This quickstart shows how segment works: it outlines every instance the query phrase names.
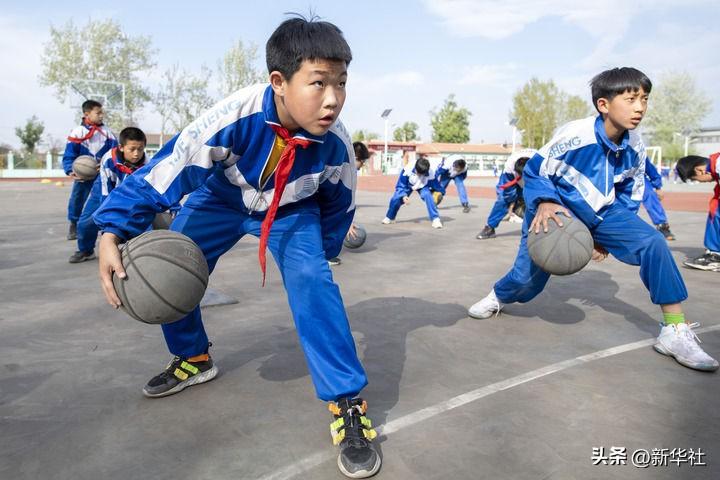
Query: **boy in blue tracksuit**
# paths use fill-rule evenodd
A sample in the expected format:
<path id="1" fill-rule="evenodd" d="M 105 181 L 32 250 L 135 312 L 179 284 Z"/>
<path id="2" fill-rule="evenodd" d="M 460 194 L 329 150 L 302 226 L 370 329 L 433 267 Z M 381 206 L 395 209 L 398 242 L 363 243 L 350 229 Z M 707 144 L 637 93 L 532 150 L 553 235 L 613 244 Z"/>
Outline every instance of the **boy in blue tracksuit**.
<path id="1" fill-rule="evenodd" d="M 409 203 L 409 197 L 413 192 L 417 192 L 426 205 L 428 212 L 428 216 L 431 221 L 431 227 L 438 229 L 443 227 L 437 207 L 432 191 L 442 190 L 436 179 L 436 171 L 432 169 L 429 161 L 425 156 L 420 156 L 414 164 L 408 164 L 400 174 L 385 217 L 382 221 L 382 224 L 388 224 L 395 223 L 396 216 L 401 206 Z"/>
<path id="2" fill-rule="evenodd" d="M 495 230 L 503 219 L 507 214 L 510 207 L 522 200 L 522 171 L 527 161 L 537 152 L 531 149 L 527 149 L 517 151 L 509 156 L 506 162 L 502 173 L 499 178 L 496 188 L 497 199 L 492 208 L 486 224 L 482 231 L 475 237 L 478 239 L 485 239 L 494 238 L 496 234 Z"/>
<path id="3" fill-rule="evenodd" d="M 707 251 L 701 256 L 683 263 L 688 267 L 702 270 L 720 272 L 720 168 L 720 152 L 712 154 L 709 158 L 695 155 L 687 156 L 679 159 L 676 165 L 676 173 L 684 183 L 689 180 L 700 182 L 715 182 L 713 194 L 710 200 L 704 238 L 704 245 Z"/>
<path id="4" fill-rule="evenodd" d="M 470 213 L 469 201 L 464 182 L 467 177 L 467 163 L 463 157 L 456 155 L 452 155 L 443 159 L 438 166 L 436 172 L 436 179 L 442 189 L 440 191 L 443 197 L 450 182 L 453 181 L 457 190 L 464 213 Z M 435 203 L 439 204 L 439 200 Z"/>
<path id="5" fill-rule="evenodd" d="M 676 240 L 670 229 L 666 213 L 661 202 L 663 194 L 662 189 L 662 177 L 650 160 L 646 159 L 645 169 L 646 181 L 642 202 L 652 222 L 660 233 L 669 241 Z"/>
<path id="6" fill-rule="evenodd" d="M 550 219 L 563 226 L 558 213 L 575 216 L 588 227 L 596 243 L 593 259 L 600 260 L 609 252 L 624 263 L 640 266 L 640 274 L 653 302 L 662 308 L 664 323 L 654 348 L 660 353 L 674 357 L 679 363 L 694 369 L 712 371 L 717 370 L 718 362 L 701 350 L 691 326 L 685 320 L 680 303 L 688 297 L 685 285 L 663 236 L 636 215 L 644 188 L 646 152 L 643 143 L 635 131 L 646 111 L 651 82 L 641 71 L 627 67 L 607 70 L 594 77 L 591 83 L 593 102 L 600 115 L 568 123 L 557 131 L 553 139 L 529 160 L 523 172 L 526 212 L 519 251 L 512 269 L 496 283 L 488 296 L 470 307 L 469 315 L 476 318 L 486 318 L 499 312 L 504 304 L 529 301 L 542 291 L 550 276 L 533 263 L 528 254 L 527 237 L 546 228 Z"/>
<path id="7" fill-rule="evenodd" d="M 119 139 L 119 145 L 104 154 L 101 160 L 100 174 L 94 183 L 88 199 L 85 204 L 77 225 L 77 243 L 78 249 L 69 259 L 69 263 L 80 263 L 95 258 L 94 250 L 98 232 L 98 228 L 94 222 L 92 216 L 112 190 L 124 180 L 126 176 L 131 174 L 146 163 L 145 153 L 146 137 L 143 131 L 135 127 L 127 127 L 120 132 Z"/>
<path id="8" fill-rule="evenodd" d="M 294 18 L 284 21 L 271 36 L 265 48 L 270 83 L 245 87 L 215 105 L 184 129 L 157 153 L 150 163 L 128 178 L 114 190 L 95 214 L 95 221 L 102 230 L 99 261 L 101 281 L 108 302 L 116 308 L 121 304 L 112 285 L 112 273 L 125 278 L 117 244 L 143 232 L 157 212 L 168 208 L 186 193 L 191 193 L 170 228 L 188 236 L 201 248 L 212 271 L 218 259 L 247 233 L 260 238 L 259 259 L 264 283 L 266 248 L 270 249 L 281 273 L 298 334 L 318 398 L 328 402 L 334 418 L 331 428 L 334 443 L 340 446 L 338 465 L 342 473 L 357 479 L 375 474 L 382 463 L 371 438 L 376 435 L 365 415 L 367 404 L 357 396 L 367 383 L 366 375 L 358 357 L 340 292 L 333 279 L 327 260 L 338 255 L 354 216 L 356 179 L 353 149 L 348 133 L 338 118 L 346 97 L 347 66 L 353 56 L 340 30 L 332 23 Z M 210 344 L 202 323 L 200 308 L 175 323 L 161 325 L 169 350 L 175 357 L 166 370 L 150 380 L 143 390 L 147 397 L 162 397 L 216 377 L 217 369 L 208 352 Z"/>
<path id="9" fill-rule="evenodd" d="M 72 171 L 72 164 L 78 156 L 87 155 L 93 157 L 99 162 L 103 155 L 117 144 L 116 138 L 110 129 L 103 125 L 104 112 L 101 104 L 94 100 L 87 100 L 82 104 L 83 118 L 81 125 L 73 129 L 68 137 L 68 142 L 63 157 L 63 168 L 66 174 L 74 180 L 69 200 L 67 217 L 70 223 L 67 239 L 72 240 L 76 239 L 77 233 L 77 223 L 83 210 L 84 205 L 95 182 L 99 182 L 99 179 L 85 181 L 78 178 Z"/>

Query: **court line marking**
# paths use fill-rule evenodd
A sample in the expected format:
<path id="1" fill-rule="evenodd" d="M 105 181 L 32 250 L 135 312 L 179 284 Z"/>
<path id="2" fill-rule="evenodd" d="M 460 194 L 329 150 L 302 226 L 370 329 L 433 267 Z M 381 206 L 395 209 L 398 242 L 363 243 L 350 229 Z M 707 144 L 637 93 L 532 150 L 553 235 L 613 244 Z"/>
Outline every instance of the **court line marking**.
<path id="1" fill-rule="evenodd" d="M 459 395 L 433 405 L 405 415 L 376 428 L 378 435 L 389 435 L 407 427 L 414 425 L 438 415 L 491 395 L 573 367 L 652 345 L 656 342 L 656 338 L 651 338 L 598 351 L 556 363 L 485 386 Z M 278 480 L 292 478 L 303 473 L 325 462 L 336 458 L 337 452 L 329 449 L 308 456 L 276 471 L 261 477 L 257 480 Z M 720 330 L 720 324 L 696 329 L 697 334 Z M 687 368 L 682 366 L 678 364 L 679 368 Z"/>

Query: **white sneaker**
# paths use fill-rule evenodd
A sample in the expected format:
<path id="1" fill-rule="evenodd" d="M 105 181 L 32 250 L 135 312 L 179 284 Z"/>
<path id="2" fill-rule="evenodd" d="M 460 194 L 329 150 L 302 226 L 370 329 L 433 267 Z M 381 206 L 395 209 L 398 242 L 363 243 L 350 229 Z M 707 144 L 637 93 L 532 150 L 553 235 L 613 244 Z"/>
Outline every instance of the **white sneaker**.
<path id="1" fill-rule="evenodd" d="M 692 329 L 698 326 L 698 323 L 687 324 L 687 323 L 664 325 L 661 330 L 654 348 L 657 352 L 674 358 L 679 363 L 687 367 L 698 370 L 707 371 L 713 371 L 717 370 L 719 365 L 717 361 L 704 352 L 698 344 L 700 340 Z"/>
<path id="2" fill-rule="evenodd" d="M 441 218 L 434 218 L 432 221 L 432 225 L 431 223 L 432 228 L 439 229 L 443 228 L 443 225 L 440 219 Z"/>
<path id="3" fill-rule="evenodd" d="M 395 220 L 393 220 L 387 217 L 385 217 L 382 221 L 381 223 L 387 225 L 387 224 L 391 224 L 395 223 Z"/>
<path id="4" fill-rule="evenodd" d="M 522 224 L 523 222 L 523 218 L 520 217 L 514 213 L 511 213 L 508 220 L 511 223 L 517 223 Z"/>
<path id="5" fill-rule="evenodd" d="M 471 317 L 479 319 L 483 319 L 491 317 L 493 314 L 498 315 L 503 306 L 496 297 L 494 290 L 492 290 L 487 296 L 470 307 L 467 314 Z"/>

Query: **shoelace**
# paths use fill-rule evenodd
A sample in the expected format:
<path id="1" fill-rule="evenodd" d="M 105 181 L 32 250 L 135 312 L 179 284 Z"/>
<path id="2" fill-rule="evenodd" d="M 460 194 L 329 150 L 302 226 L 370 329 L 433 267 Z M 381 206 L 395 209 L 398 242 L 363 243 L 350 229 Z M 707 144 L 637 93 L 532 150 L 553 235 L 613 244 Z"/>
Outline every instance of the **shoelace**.
<path id="1" fill-rule="evenodd" d="M 702 342 L 697 335 L 693 329 L 698 327 L 701 325 L 697 322 L 693 322 L 695 323 L 687 324 L 687 329 L 683 329 L 682 333 L 689 342 L 693 349 L 702 349 L 697 345 Z"/>

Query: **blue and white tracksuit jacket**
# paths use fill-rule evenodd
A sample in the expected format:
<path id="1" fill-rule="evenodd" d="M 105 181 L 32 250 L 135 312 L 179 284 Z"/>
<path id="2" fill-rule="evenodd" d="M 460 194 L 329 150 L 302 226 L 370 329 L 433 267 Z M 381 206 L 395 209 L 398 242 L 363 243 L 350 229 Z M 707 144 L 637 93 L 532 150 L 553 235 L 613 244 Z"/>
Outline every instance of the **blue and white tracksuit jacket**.
<path id="1" fill-rule="evenodd" d="M 464 182 L 467 177 L 467 164 L 462 171 L 458 171 L 453 168 L 452 162 L 452 157 L 442 159 L 436 171 L 436 179 L 442 189 L 441 192 L 445 196 L 447 187 L 451 181 L 453 181 L 457 189 L 461 204 L 466 206 L 469 202 Z"/>
<path id="2" fill-rule="evenodd" d="M 646 175 L 646 185 L 643 196 L 642 203 L 646 210 L 653 224 L 658 225 L 663 224 L 668 222 L 666 213 L 658 196 L 655 190 L 662 189 L 662 178 L 656 168 L 649 159 L 646 159 L 645 171 Z M 648 180 L 650 185 L 647 186 Z"/>
<path id="3" fill-rule="evenodd" d="M 117 145 L 117 141 L 113 133 L 108 127 L 101 125 L 94 135 L 88 139 L 78 142 L 68 141 L 63 157 L 63 168 L 67 176 L 71 173 L 74 160 L 81 155 L 87 155 L 96 159 L 99 163 L 104 154 Z M 84 206 L 94 182 L 100 182 L 98 177 L 93 181 L 74 180 L 69 200 L 67 217 L 69 221 L 74 223 L 78 222 Z M 84 123 L 72 129 L 68 138 L 82 139 L 91 131 L 92 126 Z"/>
<path id="4" fill-rule="evenodd" d="M 208 110 L 162 148 L 148 164 L 129 177 L 113 191 L 95 214 L 95 221 L 104 232 L 111 232 L 125 239 L 138 235 L 151 223 L 155 213 L 168 208 L 187 193 L 192 192 L 170 228 L 191 237 L 202 250 L 212 271 L 219 257 L 247 233 L 259 237 L 261 224 L 274 194 L 274 174 L 260 185 L 261 175 L 276 144 L 276 134 L 269 125 L 280 125 L 272 90 L 266 83 L 241 89 Z M 355 207 L 356 174 L 351 140 L 342 123 L 337 121 L 326 134 L 317 137 L 301 129 L 293 135 L 312 142 L 307 149 L 297 148 L 295 161 L 268 239 L 268 246 L 281 272 L 298 333 L 318 397 L 326 401 L 356 395 L 368 381 L 358 358 L 338 286 L 334 283 L 327 259 L 337 256 L 353 218 Z M 161 326 L 171 352 L 184 358 L 207 352 L 208 342 L 199 308 L 177 322 Z"/>
<path id="5" fill-rule="evenodd" d="M 543 271 L 530 260 L 527 248 L 528 228 L 541 202 L 554 202 L 565 206 L 589 228 L 595 241 L 624 263 L 640 266 L 640 277 L 650 293 L 652 302 L 660 305 L 677 303 L 688 298 L 685 285 L 662 234 L 636 215 L 644 191 L 646 151 L 640 137 L 633 131 L 625 131 L 619 146 L 610 141 L 605 132 L 602 116 L 597 116 L 571 122 L 558 129 L 553 139 L 528 161 L 523 172 L 526 209 L 519 251 L 512 269 L 493 286 L 497 297 L 502 303 L 527 302 L 542 291 L 550 275 Z"/>
<path id="6" fill-rule="evenodd" d="M 491 210 L 486 224 L 494 229 L 498 227 L 500 223 L 507 214 L 509 209 L 512 204 L 516 203 L 518 199 L 522 197 L 522 186 L 518 183 L 509 184 L 516 178 L 515 165 L 519 158 L 530 157 L 536 153 L 534 149 L 532 152 L 523 150 L 510 155 L 498 180 L 496 187 L 496 200 Z"/>
<path id="7" fill-rule="evenodd" d="M 708 215 L 706 223 L 704 242 L 705 247 L 711 252 L 720 253 L 720 175 L 717 173 L 720 172 L 720 153 L 715 153 L 709 157 L 706 171 L 712 174 L 715 185 L 712 198 L 710 202 Z"/>
<path id="8" fill-rule="evenodd" d="M 395 219 L 400 208 L 403 204 L 403 197 L 408 197 L 414 192 L 418 193 L 426 205 L 428 212 L 429 219 L 432 220 L 439 217 L 439 213 L 432 195 L 432 191 L 444 191 L 437 180 L 436 175 L 436 171 L 432 165 L 427 175 L 417 175 L 414 165 L 407 165 L 400 174 L 396 185 L 394 194 L 390 201 L 386 216 L 391 220 Z"/>

